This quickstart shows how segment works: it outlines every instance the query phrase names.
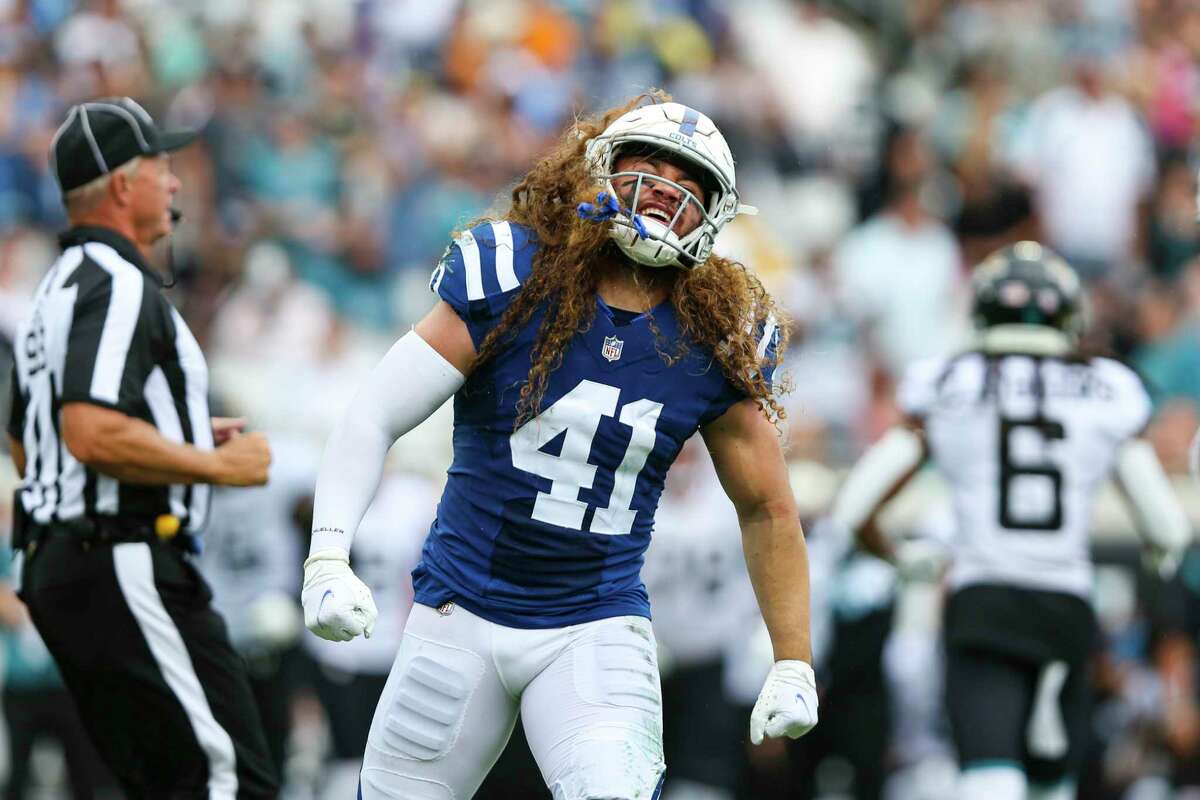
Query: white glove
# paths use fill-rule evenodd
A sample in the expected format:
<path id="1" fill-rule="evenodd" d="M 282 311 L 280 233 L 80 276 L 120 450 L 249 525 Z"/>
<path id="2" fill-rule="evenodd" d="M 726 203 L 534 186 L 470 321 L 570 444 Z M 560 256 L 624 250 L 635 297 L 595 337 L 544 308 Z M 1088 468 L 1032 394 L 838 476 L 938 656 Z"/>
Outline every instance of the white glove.
<path id="1" fill-rule="evenodd" d="M 895 564 L 899 578 L 907 582 L 936 582 L 940 579 L 948 564 L 948 554 L 945 547 L 927 539 L 914 538 L 904 540 L 895 546 Z"/>
<path id="2" fill-rule="evenodd" d="M 750 726 L 750 739 L 753 744 L 759 745 L 765 736 L 799 738 L 811 730 L 818 722 L 818 706 L 814 674 L 810 665 L 800 660 L 782 660 L 775 663 L 767 677 L 751 715 Z"/>
<path id="3" fill-rule="evenodd" d="M 304 565 L 304 582 L 301 597 L 306 627 L 316 635 L 331 641 L 348 641 L 361 634 L 369 638 L 374 627 L 378 613 L 369 588 L 350 570 L 348 554 L 336 547 L 317 551 L 308 557 Z"/>

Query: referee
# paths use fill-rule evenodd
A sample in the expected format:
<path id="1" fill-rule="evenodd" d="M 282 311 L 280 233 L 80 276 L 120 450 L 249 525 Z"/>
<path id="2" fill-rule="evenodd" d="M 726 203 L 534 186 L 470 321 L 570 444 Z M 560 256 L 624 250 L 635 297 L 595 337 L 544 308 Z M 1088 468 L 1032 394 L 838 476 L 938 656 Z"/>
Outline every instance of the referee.
<path id="1" fill-rule="evenodd" d="M 108 98 L 73 106 L 52 141 L 50 158 L 71 225 L 60 241 L 63 251 L 37 289 L 31 315 L 16 330 L 12 414 L 8 431 L 14 462 L 23 479 L 14 506 L 14 545 L 26 554 L 21 595 L 62 673 L 91 738 L 130 798 L 269 798 L 278 795 L 277 781 L 242 663 L 230 645 L 222 619 L 210 608 L 211 592 L 190 560 L 209 505 L 210 484 L 253 485 L 265 483 L 271 451 L 261 433 L 241 433 L 241 421 L 209 418 L 205 357 L 181 316 L 162 295 L 162 279 L 146 262 L 149 248 L 173 229 L 172 199 L 181 184 L 170 168 L 168 153 L 188 143 L 195 134 L 161 132 L 141 106 L 127 98 Z"/>

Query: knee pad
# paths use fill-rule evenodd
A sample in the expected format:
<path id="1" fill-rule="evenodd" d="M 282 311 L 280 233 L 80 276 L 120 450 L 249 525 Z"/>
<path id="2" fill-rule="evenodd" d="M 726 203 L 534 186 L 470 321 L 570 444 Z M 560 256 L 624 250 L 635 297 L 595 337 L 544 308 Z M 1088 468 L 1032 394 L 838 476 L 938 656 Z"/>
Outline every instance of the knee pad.
<path id="1" fill-rule="evenodd" d="M 485 666 L 482 656 L 470 651 L 423 640 L 414 656 L 403 665 L 394 687 L 389 686 L 381 703 L 387 703 L 377 712 L 383 716 L 373 727 L 368 749 L 375 748 L 387 756 L 422 761 L 431 761 L 444 757 L 452 748 L 459 735 L 469 700 L 484 676 Z"/>

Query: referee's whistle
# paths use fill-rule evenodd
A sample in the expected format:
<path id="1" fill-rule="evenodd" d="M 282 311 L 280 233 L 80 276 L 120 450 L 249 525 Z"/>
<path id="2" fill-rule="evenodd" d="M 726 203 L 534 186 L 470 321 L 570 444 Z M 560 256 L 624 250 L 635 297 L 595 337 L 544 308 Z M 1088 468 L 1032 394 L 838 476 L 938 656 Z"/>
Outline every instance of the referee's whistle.
<path id="1" fill-rule="evenodd" d="M 181 521 L 179 517 L 171 514 L 162 514 L 155 518 L 155 532 L 159 539 L 164 541 L 168 541 L 174 538 L 178 533 L 181 526 Z"/>

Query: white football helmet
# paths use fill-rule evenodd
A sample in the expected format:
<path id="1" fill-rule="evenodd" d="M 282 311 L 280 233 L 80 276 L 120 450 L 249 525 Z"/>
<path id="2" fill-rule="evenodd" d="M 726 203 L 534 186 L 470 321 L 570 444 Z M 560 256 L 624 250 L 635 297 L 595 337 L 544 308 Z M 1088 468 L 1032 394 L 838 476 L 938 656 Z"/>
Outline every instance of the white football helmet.
<path id="1" fill-rule="evenodd" d="M 704 262 L 711 252 L 717 233 L 739 213 L 755 214 L 755 209 L 740 204 L 735 185 L 734 161 L 726 141 L 710 118 L 675 101 L 638 107 L 619 117 L 604 132 L 586 143 L 586 158 L 593 172 L 611 196 L 617 197 L 612 181 L 617 177 L 635 177 L 637 181 L 629 210 L 624 208 L 611 219 L 610 234 L 625 254 L 638 263 L 653 267 L 677 266 L 688 268 Z M 622 149 L 639 145 L 650 145 L 695 164 L 704 170 L 703 183 L 711 186 L 707 206 L 685 188 L 664 178 L 642 172 L 613 172 L 616 157 Z M 681 192 L 684 199 L 669 224 L 637 213 L 642 188 L 646 180 L 666 183 Z M 690 202 L 702 211 L 702 219 L 695 229 L 681 238 L 671 229 Z"/>

